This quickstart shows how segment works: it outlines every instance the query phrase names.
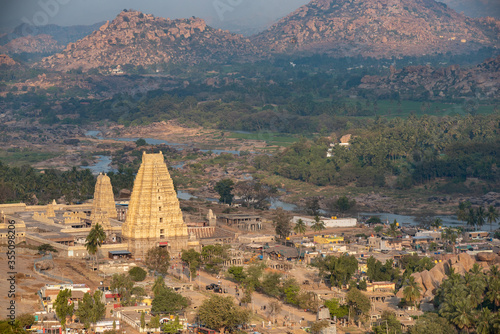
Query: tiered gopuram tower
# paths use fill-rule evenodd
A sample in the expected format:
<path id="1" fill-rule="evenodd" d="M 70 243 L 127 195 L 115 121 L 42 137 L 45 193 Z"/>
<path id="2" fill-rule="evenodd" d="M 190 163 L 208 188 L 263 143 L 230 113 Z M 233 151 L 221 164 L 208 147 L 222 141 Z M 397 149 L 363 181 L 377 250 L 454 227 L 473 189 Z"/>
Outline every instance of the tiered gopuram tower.
<path id="1" fill-rule="evenodd" d="M 183 218 L 178 199 L 162 153 L 154 154 L 147 154 L 143 151 L 142 163 L 135 179 L 125 222 L 122 227 L 122 238 L 128 245 L 129 251 L 133 253 L 135 257 L 143 257 L 150 248 L 157 246 L 166 246 L 172 254 L 188 248 L 188 230 Z"/>
<path id="2" fill-rule="evenodd" d="M 105 231 L 108 231 L 111 227 L 109 220 L 109 218 L 117 219 L 117 214 L 111 182 L 109 177 L 105 174 L 100 173 L 97 178 L 95 189 L 91 215 L 92 225 L 93 227 L 97 222 L 103 227 Z"/>

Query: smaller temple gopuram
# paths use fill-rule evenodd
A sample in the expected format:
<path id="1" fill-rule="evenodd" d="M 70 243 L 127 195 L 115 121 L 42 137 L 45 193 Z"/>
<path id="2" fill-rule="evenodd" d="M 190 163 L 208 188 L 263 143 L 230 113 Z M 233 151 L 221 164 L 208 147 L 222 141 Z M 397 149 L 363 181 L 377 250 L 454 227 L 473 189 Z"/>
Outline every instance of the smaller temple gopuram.
<path id="1" fill-rule="evenodd" d="M 111 226 L 109 220 L 110 218 L 117 219 L 117 214 L 111 182 L 109 177 L 105 174 L 100 173 L 97 178 L 95 188 L 91 214 L 92 226 L 98 223 L 103 227 L 105 231 L 110 230 Z"/>

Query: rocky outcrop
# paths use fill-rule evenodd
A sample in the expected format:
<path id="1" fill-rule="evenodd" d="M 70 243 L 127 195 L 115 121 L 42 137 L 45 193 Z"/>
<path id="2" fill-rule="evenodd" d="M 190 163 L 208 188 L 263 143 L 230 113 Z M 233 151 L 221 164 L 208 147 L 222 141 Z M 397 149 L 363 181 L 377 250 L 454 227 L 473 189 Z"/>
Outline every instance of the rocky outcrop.
<path id="1" fill-rule="evenodd" d="M 15 66 L 17 64 L 13 59 L 8 56 L 4 54 L 0 54 L 0 66 Z"/>
<path id="2" fill-rule="evenodd" d="M 469 96 L 475 98 L 495 98 L 500 92 L 500 56 L 487 60 L 473 68 L 461 68 L 457 65 L 453 65 L 445 68 L 435 68 L 428 66 L 411 66 L 400 69 L 393 69 L 391 74 L 384 77 L 376 76 L 366 76 L 362 78 L 361 83 L 357 88 L 361 91 L 369 92 L 378 96 L 387 96 L 396 91 L 400 94 L 401 98 L 420 99 L 424 98 L 434 100 L 444 98 L 452 98 L 465 97 Z M 485 200 L 498 202 L 500 206 L 500 199 L 485 198 Z"/>
<path id="3" fill-rule="evenodd" d="M 174 63 L 222 62 L 237 57 L 255 56 L 258 52 L 248 39 L 219 29 L 215 29 L 207 25 L 204 20 L 197 18 L 171 20 L 131 10 L 124 10 L 112 21 L 106 23 L 90 35 L 74 43 L 68 44 L 64 51 L 53 56 L 45 58 L 40 65 L 59 70 L 65 70 L 81 68 L 85 71 L 92 68 L 115 68 L 119 65 L 144 66 L 159 64 Z"/>
<path id="4" fill-rule="evenodd" d="M 422 287 L 421 298 L 432 298 L 436 290 L 446 277 L 452 267 L 454 272 L 458 274 L 463 275 L 471 269 L 476 262 L 474 258 L 467 254 L 460 254 L 458 255 L 450 255 L 445 257 L 429 271 L 426 270 L 421 272 L 412 274 L 416 282 Z M 403 289 L 400 289 L 396 295 L 401 298 L 403 297 Z"/>
<path id="5" fill-rule="evenodd" d="M 390 57 L 398 55 L 420 56 L 432 53 L 468 53 L 481 47 L 498 45 L 500 22 L 494 19 L 480 20 L 469 18 L 452 10 L 444 4 L 429 0 L 313 0 L 308 4 L 303 6 L 254 38 L 255 43 L 277 53 L 310 52 L 325 52 L 332 55 L 349 57 L 359 55 L 374 57 Z"/>

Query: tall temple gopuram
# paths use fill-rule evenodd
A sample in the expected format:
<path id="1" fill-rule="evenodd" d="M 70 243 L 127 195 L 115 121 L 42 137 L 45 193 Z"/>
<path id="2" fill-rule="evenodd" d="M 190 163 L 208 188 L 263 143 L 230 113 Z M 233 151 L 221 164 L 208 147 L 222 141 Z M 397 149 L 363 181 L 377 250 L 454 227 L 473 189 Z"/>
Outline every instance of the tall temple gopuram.
<path id="1" fill-rule="evenodd" d="M 105 174 L 100 173 L 97 178 L 97 181 L 95 187 L 94 196 L 91 215 L 92 225 L 93 227 L 98 222 L 104 229 L 106 231 L 110 230 L 111 227 L 109 218 L 117 219 L 117 214 L 111 182 L 109 177 Z"/>
<path id="2" fill-rule="evenodd" d="M 135 179 L 125 222 L 122 227 L 122 239 L 128 246 L 129 251 L 133 253 L 135 257 L 143 257 L 150 248 L 164 245 L 173 254 L 184 249 L 199 247 L 199 242 L 188 236 L 188 230 L 183 218 L 178 199 L 162 153 L 154 154 L 147 154 L 143 151 L 142 163 Z"/>

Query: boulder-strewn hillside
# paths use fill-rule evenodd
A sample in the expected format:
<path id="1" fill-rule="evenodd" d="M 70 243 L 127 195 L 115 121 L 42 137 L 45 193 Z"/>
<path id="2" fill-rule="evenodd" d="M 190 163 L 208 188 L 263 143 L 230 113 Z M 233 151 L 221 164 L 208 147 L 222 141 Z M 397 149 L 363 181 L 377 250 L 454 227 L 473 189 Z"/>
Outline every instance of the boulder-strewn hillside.
<path id="1" fill-rule="evenodd" d="M 400 55 L 420 56 L 424 54 L 453 52 L 451 53 L 467 53 L 483 46 L 497 47 L 499 42 L 500 22 L 492 18 L 479 20 L 470 18 L 456 12 L 445 5 L 431 0 L 313 0 L 308 4 L 301 7 L 284 18 L 267 30 L 254 37 L 254 44 L 268 48 L 274 53 L 289 52 L 325 52 L 340 56 L 352 56 L 359 55 L 377 57 L 388 57 Z"/>
<path id="2" fill-rule="evenodd" d="M 500 1 L 496 0 L 437 0 L 446 4 L 451 8 L 458 12 L 462 12 L 466 15 L 472 17 L 494 17 L 500 20 Z"/>
<path id="3" fill-rule="evenodd" d="M 500 56 L 493 59 L 489 59 L 473 68 L 463 69 L 456 65 L 453 65 L 446 68 L 433 68 L 429 66 L 412 66 L 397 70 L 391 66 L 391 73 L 388 77 L 366 76 L 363 78 L 359 88 L 368 90 L 374 92 L 377 96 L 384 95 L 389 95 L 395 91 L 399 92 L 403 97 L 420 98 L 438 98 L 442 97 L 453 98 L 468 96 L 483 98 L 487 97 L 492 98 L 498 97 L 500 93 Z"/>
<path id="4" fill-rule="evenodd" d="M 128 64 L 133 65 L 148 65 L 175 62 L 189 63 L 226 61 L 236 57 L 254 55 L 258 53 L 256 48 L 252 46 L 249 40 L 234 34 L 207 26 L 204 20 L 196 18 L 171 20 L 130 10 L 121 12 L 112 22 L 108 22 L 90 35 L 74 43 L 70 43 L 63 52 L 46 58 L 42 61 L 40 65 L 60 70 L 64 70 L 80 68 L 84 70 L 101 67 L 105 68 Z"/>

